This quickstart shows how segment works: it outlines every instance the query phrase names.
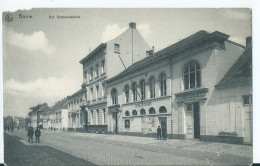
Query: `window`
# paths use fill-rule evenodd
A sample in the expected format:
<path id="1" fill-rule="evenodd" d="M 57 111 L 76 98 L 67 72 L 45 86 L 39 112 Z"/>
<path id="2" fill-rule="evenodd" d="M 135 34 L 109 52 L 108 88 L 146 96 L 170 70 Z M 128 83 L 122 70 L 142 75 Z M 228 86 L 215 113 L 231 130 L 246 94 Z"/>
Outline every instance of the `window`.
<path id="1" fill-rule="evenodd" d="M 90 70 L 90 80 L 94 79 L 93 78 L 93 67 L 91 67 Z"/>
<path id="2" fill-rule="evenodd" d="M 152 78 L 150 78 L 149 83 L 150 97 L 151 98 L 155 98 L 155 80 L 152 76 Z"/>
<path id="3" fill-rule="evenodd" d="M 165 74 L 161 74 L 160 77 L 160 86 L 161 96 L 166 96 L 166 75 Z"/>
<path id="4" fill-rule="evenodd" d="M 84 78 L 86 81 L 87 77 L 87 71 L 85 69 L 84 74 Z"/>
<path id="5" fill-rule="evenodd" d="M 125 116 L 130 116 L 130 115 L 129 111 L 126 111 L 125 114 Z"/>
<path id="6" fill-rule="evenodd" d="M 112 101 L 113 106 L 114 105 L 118 104 L 118 98 L 117 100 L 118 95 L 117 97 L 117 93 L 116 89 L 112 89 L 111 93 Z"/>
<path id="7" fill-rule="evenodd" d="M 130 120 L 128 119 L 129 120 L 125 120 L 125 128 L 130 128 Z"/>
<path id="8" fill-rule="evenodd" d="M 103 83 L 102 86 L 102 97 L 106 96 L 105 95 L 105 83 Z"/>
<path id="9" fill-rule="evenodd" d="M 114 47 L 114 52 L 116 53 L 120 53 L 120 45 L 119 44 L 115 44 Z"/>
<path id="10" fill-rule="evenodd" d="M 132 85 L 133 101 L 137 101 L 137 84 L 134 82 Z"/>
<path id="11" fill-rule="evenodd" d="M 155 114 L 155 110 L 152 106 L 149 110 L 149 114 Z"/>
<path id="12" fill-rule="evenodd" d="M 129 101 L 129 86 L 127 84 L 125 87 L 125 100 L 127 104 Z"/>
<path id="13" fill-rule="evenodd" d="M 159 113 L 167 113 L 167 109 L 163 106 L 159 108 Z"/>
<path id="14" fill-rule="evenodd" d="M 90 92 L 90 100 L 94 99 L 93 98 L 93 87 L 91 87 L 90 90 L 91 94 Z"/>
<path id="15" fill-rule="evenodd" d="M 96 88 L 96 98 L 100 97 L 99 96 L 99 85 L 97 85 Z"/>
<path id="16" fill-rule="evenodd" d="M 102 63 L 102 73 L 106 72 L 105 71 L 105 60 L 103 60 Z"/>
<path id="17" fill-rule="evenodd" d="M 244 95 L 243 97 L 243 101 L 244 105 L 252 105 L 252 95 Z"/>
<path id="18" fill-rule="evenodd" d="M 98 126 L 99 122 L 99 110 L 96 110 L 96 123 Z"/>
<path id="19" fill-rule="evenodd" d="M 103 109 L 103 124 L 107 123 L 106 122 L 106 116 L 105 109 Z"/>
<path id="20" fill-rule="evenodd" d="M 141 99 L 141 100 L 145 100 L 145 82 L 143 79 L 140 83 Z"/>
<path id="21" fill-rule="evenodd" d="M 96 77 L 99 76 L 99 64 L 96 64 Z"/>
<path id="22" fill-rule="evenodd" d="M 145 109 L 141 109 L 140 112 L 141 115 L 145 115 L 146 114 Z"/>
<path id="23" fill-rule="evenodd" d="M 188 89 L 200 87 L 201 85 L 201 70 L 199 64 L 193 61 L 189 63 L 185 66 L 183 80 L 184 78 L 184 89 Z"/>
<path id="24" fill-rule="evenodd" d="M 137 111 L 135 110 L 133 110 L 132 113 L 133 117 L 135 115 L 137 115 Z"/>

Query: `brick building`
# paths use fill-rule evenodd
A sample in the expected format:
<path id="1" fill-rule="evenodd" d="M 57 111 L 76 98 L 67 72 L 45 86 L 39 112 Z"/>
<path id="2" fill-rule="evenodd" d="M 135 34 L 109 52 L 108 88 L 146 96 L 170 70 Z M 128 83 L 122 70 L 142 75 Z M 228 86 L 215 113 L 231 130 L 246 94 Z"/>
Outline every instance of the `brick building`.
<path id="1" fill-rule="evenodd" d="M 86 121 L 86 127 L 87 131 L 92 132 L 103 132 L 107 131 L 107 102 L 106 87 L 105 80 L 106 80 L 115 76 L 134 63 L 146 57 L 148 53 L 151 49 L 142 37 L 136 28 L 136 24 L 133 22 L 129 24 L 129 28 L 123 33 L 114 39 L 105 43 L 102 43 L 84 58 L 80 62 L 83 66 L 83 76 L 84 80 L 82 85 L 83 97 L 82 111 L 85 112 L 87 118 Z M 121 61 L 121 60 L 125 62 L 125 68 Z"/>
<path id="2" fill-rule="evenodd" d="M 230 109 L 222 109 L 222 102 L 220 88 L 214 87 L 226 77 L 225 75 L 240 58 L 245 52 L 246 47 L 228 40 L 228 35 L 217 31 L 210 33 L 204 31 L 200 31 L 170 46 L 135 63 L 115 77 L 110 78 L 105 81 L 107 87 L 108 125 L 108 132 L 130 135 L 155 136 L 157 127 L 162 126 L 167 127 L 168 138 L 195 139 L 199 139 L 205 141 L 214 141 L 238 143 L 243 143 L 244 134 L 242 130 L 245 124 L 241 123 L 242 114 L 237 114 L 235 120 L 230 121 L 230 118 L 223 118 Z M 224 123 L 233 126 L 236 124 L 236 130 L 225 130 L 221 127 Z M 251 84 L 247 84 L 248 88 L 244 88 L 242 94 L 252 94 L 250 88 Z M 235 92 L 231 90 L 230 96 Z"/>

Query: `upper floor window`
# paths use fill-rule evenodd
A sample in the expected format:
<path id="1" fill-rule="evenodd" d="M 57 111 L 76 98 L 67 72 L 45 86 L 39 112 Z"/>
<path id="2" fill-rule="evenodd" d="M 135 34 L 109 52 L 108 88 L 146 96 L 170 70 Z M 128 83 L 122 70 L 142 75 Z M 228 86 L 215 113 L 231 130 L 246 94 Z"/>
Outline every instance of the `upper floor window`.
<path id="1" fill-rule="evenodd" d="M 112 89 L 111 93 L 112 103 L 113 105 L 118 104 L 118 100 L 117 91 L 116 89 Z"/>
<path id="2" fill-rule="evenodd" d="M 86 78 L 87 80 L 87 71 L 85 70 L 83 74 L 85 80 Z"/>
<path id="3" fill-rule="evenodd" d="M 125 87 L 125 100 L 127 104 L 129 101 L 129 86 L 127 84 Z"/>
<path id="4" fill-rule="evenodd" d="M 146 113 L 145 109 L 142 108 L 140 111 L 141 116 L 142 115 L 145 115 Z"/>
<path id="5" fill-rule="evenodd" d="M 137 84 L 134 82 L 132 85 L 133 101 L 137 101 Z"/>
<path id="6" fill-rule="evenodd" d="M 91 87 L 90 90 L 90 98 L 92 101 L 93 97 L 93 87 Z"/>
<path id="7" fill-rule="evenodd" d="M 90 80 L 94 79 L 93 78 L 93 67 L 91 67 L 90 70 Z"/>
<path id="8" fill-rule="evenodd" d="M 99 76 L 99 64 L 96 64 L 96 76 Z"/>
<path id="9" fill-rule="evenodd" d="M 99 85 L 97 85 L 96 88 L 96 98 L 100 97 L 99 96 Z"/>
<path id="10" fill-rule="evenodd" d="M 166 96 L 166 87 L 167 89 L 166 84 L 166 75 L 165 74 L 161 74 L 160 77 L 160 88 L 161 96 Z"/>
<path id="11" fill-rule="evenodd" d="M 145 100 L 145 82 L 143 79 L 140 83 L 141 99 L 141 100 Z"/>
<path id="12" fill-rule="evenodd" d="M 125 116 L 130 116 L 130 114 L 128 110 L 125 112 Z"/>
<path id="13" fill-rule="evenodd" d="M 243 97 L 243 101 L 244 105 L 252 105 L 252 95 L 244 95 Z"/>
<path id="14" fill-rule="evenodd" d="M 103 74 L 105 71 L 105 60 L 103 60 L 102 63 L 102 70 L 101 68 Z"/>
<path id="15" fill-rule="evenodd" d="M 152 106 L 149 110 L 149 114 L 155 114 L 155 110 Z"/>
<path id="16" fill-rule="evenodd" d="M 199 87 L 201 86 L 201 70 L 199 64 L 193 61 L 191 62 L 190 62 L 185 66 L 183 80 L 184 78 L 184 89 L 189 89 Z"/>
<path id="17" fill-rule="evenodd" d="M 150 97 L 151 98 L 155 98 L 155 80 L 153 76 L 151 79 L 150 77 L 149 83 Z"/>
<path id="18" fill-rule="evenodd" d="M 167 109 L 163 106 L 159 108 L 159 113 L 167 113 Z"/>
<path id="19" fill-rule="evenodd" d="M 114 52 L 116 53 L 120 53 L 120 45 L 119 44 L 115 44 L 114 47 Z"/>
<path id="20" fill-rule="evenodd" d="M 132 113 L 132 115 L 137 115 L 137 111 L 135 110 L 133 110 Z"/>

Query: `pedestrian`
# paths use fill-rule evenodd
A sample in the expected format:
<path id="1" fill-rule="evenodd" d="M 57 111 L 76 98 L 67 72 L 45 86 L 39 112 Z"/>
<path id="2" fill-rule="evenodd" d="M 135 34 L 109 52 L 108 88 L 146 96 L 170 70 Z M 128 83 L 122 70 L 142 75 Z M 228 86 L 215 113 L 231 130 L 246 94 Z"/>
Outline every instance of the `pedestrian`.
<path id="1" fill-rule="evenodd" d="M 14 128 L 14 127 L 12 125 L 11 130 L 12 133 Z"/>
<path id="2" fill-rule="evenodd" d="M 159 125 L 157 129 L 157 134 L 158 140 L 161 139 L 161 129 Z"/>
<path id="3" fill-rule="evenodd" d="M 164 127 L 163 125 L 162 130 L 163 139 L 166 140 L 167 136 L 167 130 L 165 126 Z"/>
<path id="4" fill-rule="evenodd" d="M 19 131 L 19 127 L 18 125 L 18 129 Z"/>
<path id="5" fill-rule="evenodd" d="M 53 128 L 51 125 L 51 130 L 52 132 Z"/>
<path id="6" fill-rule="evenodd" d="M 10 131 L 10 127 L 8 125 L 7 130 L 8 128 L 8 133 Z"/>
<path id="7" fill-rule="evenodd" d="M 29 126 L 31 127 L 28 127 L 28 131 L 27 134 L 28 138 L 28 142 L 30 142 L 30 140 L 32 144 L 33 142 L 33 133 L 34 135 L 33 127 Z"/>
<path id="8" fill-rule="evenodd" d="M 35 131 L 36 143 L 39 143 L 40 139 L 41 132 L 38 126 Z"/>

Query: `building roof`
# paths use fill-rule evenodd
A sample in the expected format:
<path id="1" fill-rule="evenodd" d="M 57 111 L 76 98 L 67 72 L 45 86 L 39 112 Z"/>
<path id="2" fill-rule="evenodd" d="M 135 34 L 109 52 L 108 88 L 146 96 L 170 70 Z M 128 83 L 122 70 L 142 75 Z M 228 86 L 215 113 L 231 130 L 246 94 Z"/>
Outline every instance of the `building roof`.
<path id="1" fill-rule="evenodd" d="M 83 64 L 83 62 L 94 54 L 106 47 L 107 44 L 106 43 L 102 43 L 97 47 L 90 53 L 79 62 L 79 63 Z"/>
<path id="2" fill-rule="evenodd" d="M 135 63 L 119 74 L 105 81 L 108 83 L 119 78 L 120 78 L 128 73 L 143 67 L 147 65 L 151 64 L 151 62 L 155 62 L 164 58 L 166 58 L 173 55 L 173 56 L 188 49 L 192 47 L 195 47 L 201 43 L 204 43 L 209 41 L 210 40 L 220 40 L 224 41 L 228 39 L 229 35 L 216 31 L 212 33 L 209 33 L 203 30 L 202 30 L 180 41 L 161 50 L 157 52 L 153 55 L 151 55 Z"/>
<path id="3" fill-rule="evenodd" d="M 228 71 L 225 75 L 215 87 L 220 88 L 224 88 L 233 86 L 246 85 L 252 85 L 252 47 L 248 47 L 244 52 L 243 55 L 240 56 L 234 64 Z"/>
<path id="4" fill-rule="evenodd" d="M 42 103 L 44 104 L 39 104 L 36 106 L 34 106 L 29 109 L 33 110 L 28 113 L 43 111 L 47 110 L 49 107 L 47 104 L 48 103 Z"/>
<path id="5" fill-rule="evenodd" d="M 68 100 L 67 101 L 68 98 L 68 97 L 64 99 L 60 101 L 59 101 L 56 103 L 51 107 L 50 107 L 49 111 L 52 111 L 60 109 L 66 109 L 67 108 Z"/>
<path id="6" fill-rule="evenodd" d="M 83 89 L 79 89 L 79 90 L 70 96 L 68 96 L 68 100 L 69 100 L 75 97 L 76 96 L 77 96 L 83 93 Z"/>

